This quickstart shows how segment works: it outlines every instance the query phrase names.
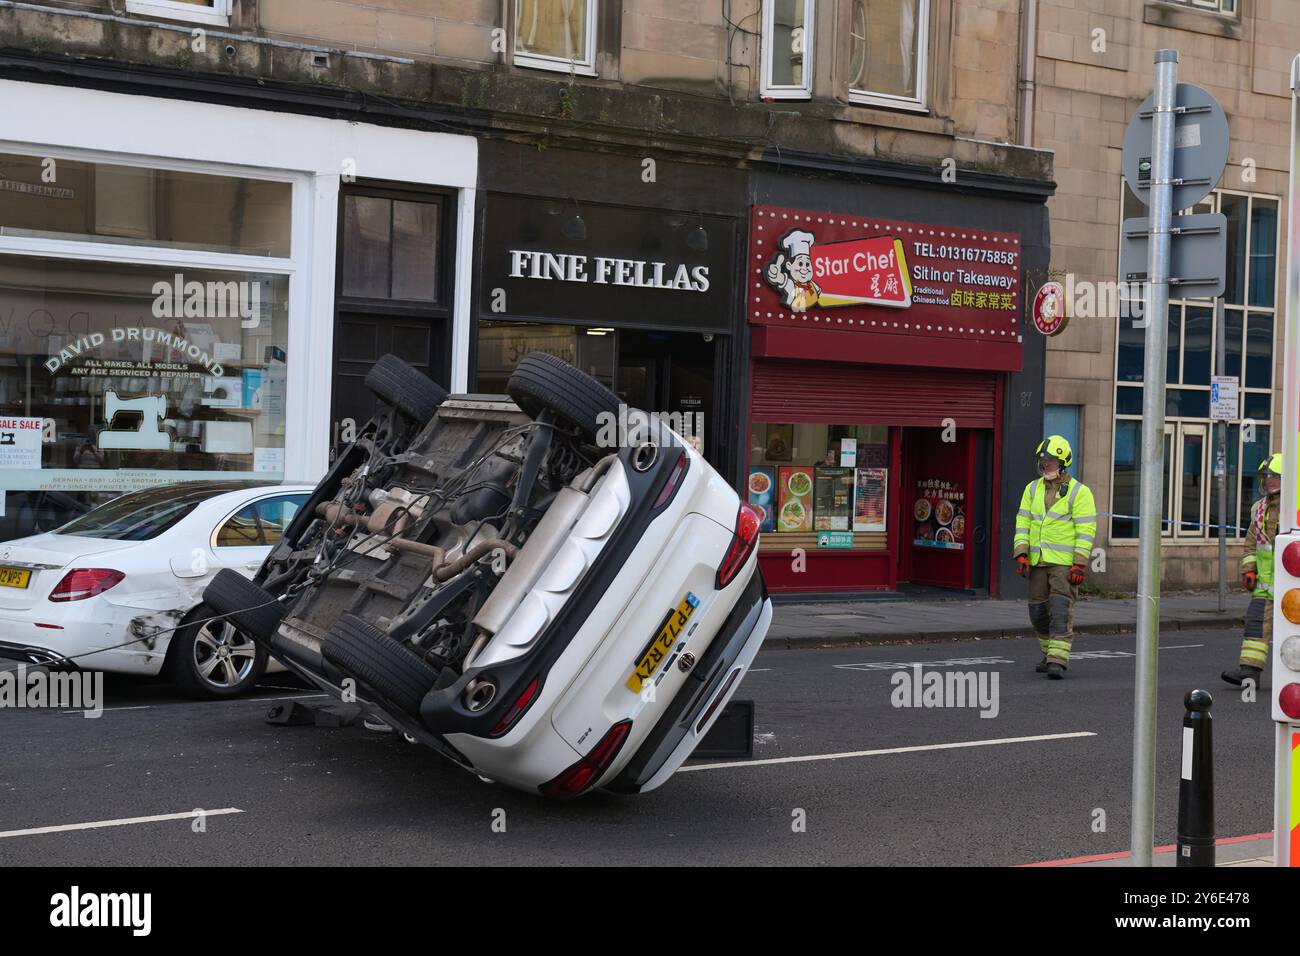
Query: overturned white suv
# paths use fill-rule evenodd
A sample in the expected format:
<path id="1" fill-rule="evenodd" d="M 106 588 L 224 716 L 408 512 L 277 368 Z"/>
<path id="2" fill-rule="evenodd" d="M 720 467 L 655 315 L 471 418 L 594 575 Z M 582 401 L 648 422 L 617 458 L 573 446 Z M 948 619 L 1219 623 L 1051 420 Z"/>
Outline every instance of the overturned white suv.
<path id="1" fill-rule="evenodd" d="M 206 589 L 204 601 L 266 646 L 271 655 L 334 695 L 353 700 L 417 740 L 482 776 L 553 797 L 574 797 L 597 788 L 639 793 L 660 786 L 690 755 L 739 685 L 766 635 L 772 609 L 757 566 L 758 517 L 700 455 L 656 417 L 620 411 L 618 398 L 597 381 L 549 354 L 532 353 L 520 363 L 503 396 L 449 395 L 395 356 L 385 356 L 366 379 L 381 409 L 323 479 L 253 580 L 222 571 Z M 597 439 L 609 421 L 633 421 L 635 440 L 602 449 Z"/>

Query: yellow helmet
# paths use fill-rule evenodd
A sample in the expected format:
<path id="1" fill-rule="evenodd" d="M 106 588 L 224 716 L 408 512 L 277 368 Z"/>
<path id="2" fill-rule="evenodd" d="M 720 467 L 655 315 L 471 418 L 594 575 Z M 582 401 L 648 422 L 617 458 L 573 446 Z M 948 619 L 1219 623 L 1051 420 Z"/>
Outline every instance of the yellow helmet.
<path id="1" fill-rule="evenodd" d="M 1038 444 L 1036 451 L 1036 457 L 1040 459 L 1044 457 L 1050 457 L 1058 460 L 1063 468 L 1069 468 L 1072 462 L 1072 448 L 1066 439 L 1059 435 L 1050 435 Z"/>
<path id="2" fill-rule="evenodd" d="M 1260 463 L 1258 468 L 1258 472 L 1261 478 L 1270 475 L 1282 477 L 1282 461 L 1283 457 L 1281 453 L 1274 453 Z"/>

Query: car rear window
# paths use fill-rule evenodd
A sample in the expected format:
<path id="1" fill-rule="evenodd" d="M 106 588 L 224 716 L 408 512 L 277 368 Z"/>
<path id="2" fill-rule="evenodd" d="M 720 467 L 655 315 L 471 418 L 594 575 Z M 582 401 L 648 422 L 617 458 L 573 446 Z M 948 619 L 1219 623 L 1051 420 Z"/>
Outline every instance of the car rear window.
<path id="1" fill-rule="evenodd" d="M 214 490 L 210 488 L 190 489 L 173 485 L 128 493 L 90 511 L 56 530 L 58 534 L 128 541 L 140 541 L 154 538 L 168 530 L 190 514 L 198 504 L 224 489 Z"/>

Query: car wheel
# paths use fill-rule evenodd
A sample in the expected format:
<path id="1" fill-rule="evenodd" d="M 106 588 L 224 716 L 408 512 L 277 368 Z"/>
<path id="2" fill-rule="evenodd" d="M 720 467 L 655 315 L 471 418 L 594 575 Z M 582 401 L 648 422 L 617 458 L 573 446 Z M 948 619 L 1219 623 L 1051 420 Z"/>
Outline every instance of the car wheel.
<path id="1" fill-rule="evenodd" d="M 530 352 L 519 364 L 507 383 L 507 392 L 522 411 L 535 418 L 544 410 L 550 410 L 559 418 L 576 427 L 588 441 L 594 442 L 609 414 L 617 422 L 620 403 L 618 396 L 592 377 L 554 356 L 540 352 Z"/>
<path id="2" fill-rule="evenodd" d="M 423 425 L 433 417 L 437 409 L 448 396 L 447 391 L 423 373 L 395 355 L 385 354 L 373 365 L 365 379 L 366 385 L 377 398 L 394 407 L 418 424 Z"/>
<path id="3" fill-rule="evenodd" d="M 322 654 L 328 660 L 407 714 L 417 714 L 424 696 L 436 684 L 437 672 L 403 645 L 370 624 L 350 614 L 344 614 L 328 633 L 322 647 Z"/>
<path id="4" fill-rule="evenodd" d="M 240 630 L 265 644 L 278 628 L 284 609 L 273 594 L 259 587 L 232 569 L 221 569 L 212 579 L 203 592 L 203 603 L 214 609 L 213 613 L 225 615 Z"/>
<path id="5" fill-rule="evenodd" d="M 267 661 L 267 651 L 227 619 L 210 620 L 218 611 L 204 603 L 187 615 L 185 624 L 175 632 L 168 650 L 168 669 L 174 682 L 190 696 L 202 699 L 219 699 L 239 696 L 251 689 L 264 673 Z"/>

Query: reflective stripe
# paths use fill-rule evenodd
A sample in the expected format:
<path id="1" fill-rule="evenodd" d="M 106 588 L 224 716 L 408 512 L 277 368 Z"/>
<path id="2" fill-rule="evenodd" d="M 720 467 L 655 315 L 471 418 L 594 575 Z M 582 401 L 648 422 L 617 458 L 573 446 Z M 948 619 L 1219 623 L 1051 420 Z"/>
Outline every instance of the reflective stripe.
<path id="1" fill-rule="evenodd" d="M 1032 510 L 1022 508 L 1018 510 L 1018 516 L 1034 517 Z"/>
<path id="2" fill-rule="evenodd" d="M 1079 481 L 1075 480 L 1071 482 L 1071 490 L 1068 501 L 1066 512 L 1072 512 L 1074 503 L 1081 485 Z"/>
<path id="3" fill-rule="evenodd" d="M 1039 548 L 1046 550 L 1063 553 L 1072 553 L 1075 549 L 1073 546 L 1052 544 L 1044 542 L 1040 542 Z"/>
<path id="4" fill-rule="evenodd" d="M 1098 516 L 1095 514 L 1076 516 L 1071 519 L 1076 523 L 1091 523 L 1095 522 Z"/>

